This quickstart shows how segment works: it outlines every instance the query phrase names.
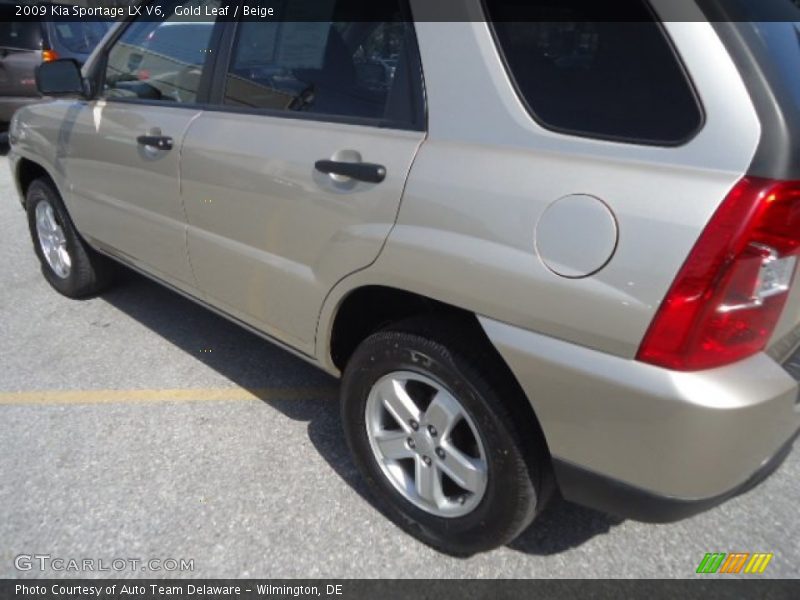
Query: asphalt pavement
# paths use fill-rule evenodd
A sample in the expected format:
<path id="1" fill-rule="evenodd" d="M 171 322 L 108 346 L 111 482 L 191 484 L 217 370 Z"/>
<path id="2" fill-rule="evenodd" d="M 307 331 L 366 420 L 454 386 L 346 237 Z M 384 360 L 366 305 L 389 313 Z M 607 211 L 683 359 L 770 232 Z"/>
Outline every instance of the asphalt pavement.
<path id="1" fill-rule="evenodd" d="M 760 577 L 797 577 L 800 563 L 800 450 L 796 450 L 774 475 L 756 489 L 704 514 L 675 524 L 651 525 L 626 521 L 556 500 L 530 529 L 510 546 L 462 560 L 442 555 L 403 533 L 375 509 L 348 455 L 339 424 L 336 381 L 285 352 L 142 277 L 131 274 L 102 296 L 84 301 L 71 301 L 55 293 L 42 277 L 29 240 L 25 216 L 16 199 L 5 158 L 0 158 L 0 521 L 0 577 L 84 576 L 167 577 L 294 577 L 485 578 L 697 577 L 695 571 L 706 552 L 770 552 L 775 556 Z M 96 571 L 118 560 L 159 560 L 149 572 L 145 562 L 119 570 Z M 70 561 L 93 560 L 94 572 L 69 571 Z"/>

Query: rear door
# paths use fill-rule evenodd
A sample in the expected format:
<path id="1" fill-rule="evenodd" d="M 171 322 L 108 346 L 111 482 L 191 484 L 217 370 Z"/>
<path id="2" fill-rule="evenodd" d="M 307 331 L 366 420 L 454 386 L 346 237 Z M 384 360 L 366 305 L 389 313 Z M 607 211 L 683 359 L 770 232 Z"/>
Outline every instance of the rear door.
<path id="1" fill-rule="evenodd" d="M 369 265 L 377 256 L 394 223 L 407 175 L 424 136 L 421 76 L 413 30 L 398 2 L 390 20 L 365 22 L 241 22 L 231 34 L 231 55 L 221 60 L 223 69 L 215 78 L 217 109 L 205 112 L 192 122 L 182 147 L 182 192 L 187 215 L 189 250 L 198 285 L 213 302 L 240 319 L 300 349 L 312 352 L 318 312 L 329 289 L 345 275 Z M 302 9 L 301 0 L 290 0 L 284 10 Z"/>
<path id="2" fill-rule="evenodd" d="M 17 22 L 0 22 L 0 96 L 23 96 L 34 97 L 38 95 L 34 78 L 34 72 L 37 65 L 41 62 L 42 34 L 41 24 L 37 22 L 15 21 Z"/>
<path id="3" fill-rule="evenodd" d="M 66 155 L 63 160 L 71 187 L 72 213 L 81 231 L 99 246 L 170 283 L 187 289 L 194 286 L 186 248 L 186 224 L 180 197 L 179 158 L 181 141 L 192 120 L 200 114 L 201 86 L 208 75 L 215 21 L 177 22 L 172 6 L 183 4 L 180 0 L 164 7 L 168 18 L 158 21 L 140 19 L 128 26 L 107 50 L 102 88 L 97 100 L 76 104 L 64 127 Z M 209 0 L 201 3 L 216 6 L 220 3 Z"/>

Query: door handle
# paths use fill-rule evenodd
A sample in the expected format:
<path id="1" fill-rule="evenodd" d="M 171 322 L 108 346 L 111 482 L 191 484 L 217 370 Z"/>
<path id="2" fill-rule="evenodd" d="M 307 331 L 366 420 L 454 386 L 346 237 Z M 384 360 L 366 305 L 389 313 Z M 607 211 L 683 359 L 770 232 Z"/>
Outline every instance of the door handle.
<path id="1" fill-rule="evenodd" d="M 371 163 L 361 163 L 345 162 L 330 160 L 318 160 L 315 164 L 316 170 L 329 175 L 336 175 L 349 178 L 360 181 L 372 183 L 381 183 L 386 178 L 386 168 L 382 165 Z"/>
<path id="2" fill-rule="evenodd" d="M 142 135 L 137 137 L 137 144 L 155 148 L 159 150 L 168 151 L 173 148 L 173 140 L 170 136 L 150 135 Z"/>

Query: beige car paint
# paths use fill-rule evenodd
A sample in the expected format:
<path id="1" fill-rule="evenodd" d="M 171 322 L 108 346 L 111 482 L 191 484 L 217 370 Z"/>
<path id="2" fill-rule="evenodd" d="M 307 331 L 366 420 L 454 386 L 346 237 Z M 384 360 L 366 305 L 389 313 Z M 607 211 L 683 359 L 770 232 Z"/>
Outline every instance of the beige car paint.
<path id="1" fill-rule="evenodd" d="M 309 354 L 313 354 L 317 317 L 326 294 L 341 279 L 375 261 L 395 220 L 408 173 L 424 133 L 253 115 L 208 111 L 194 121 L 184 141 L 182 152 L 182 195 L 188 220 L 188 245 L 198 284 L 213 302 L 240 319 Z M 380 184 L 349 181 L 341 183 L 315 170 L 314 161 L 359 148 L 362 161 L 385 165 L 388 177 Z"/>
<path id="2" fill-rule="evenodd" d="M 396 225 L 380 258 L 367 272 L 361 272 L 334 288 L 322 312 L 317 345 L 318 358 L 327 362 L 330 322 L 338 304 L 352 289 L 371 284 L 401 287 L 517 326 L 621 356 L 632 357 L 678 269 L 714 210 L 749 166 L 761 131 L 746 89 L 727 52 L 706 23 L 667 23 L 671 36 L 690 50 L 684 59 L 708 114 L 703 129 L 688 143 L 671 149 L 600 141 L 550 132 L 532 121 L 506 75 L 486 23 L 419 23 L 416 30 L 423 56 L 446 57 L 450 39 L 464 40 L 459 53 L 474 69 L 453 69 L 445 59 L 425 63 L 430 132 L 417 157 Z M 613 260 L 595 276 L 579 280 L 561 278 L 546 268 L 535 253 L 534 234 L 537 221 L 552 202 L 567 195 L 587 193 L 600 199 L 614 212 L 619 228 L 619 243 Z M 474 80 L 492 81 L 492 85 L 472 86 Z M 463 123 L 481 123 L 480 127 L 464 128 Z"/>
<path id="3" fill-rule="evenodd" d="M 147 106 L 102 100 L 73 103 L 64 126 L 69 145 L 60 162 L 69 174 L 70 190 L 67 205 L 79 230 L 87 237 L 171 283 L 194 286 L 185 241 L 185 217 L 179 191 L 179 152 L 150 151 L 136 143 L 137 134 L 159 133 L 180 140 L 192 120 L 198 113 L 197 109 L 166 106 Z"/>
<path id="4" fill-rule="evenodd" d="M 481 323 L 520 381 L 544 426 L 550 452 L 561 460 L 665 496 L 687 499 L 709 498 L 741 485 L 800 428 L 800 408 L 797 404 L 797 382 L 772 359 L 761 353 L 736 364 L 697 373 L 675 372 L 603 353 L 482 318 Z"/>

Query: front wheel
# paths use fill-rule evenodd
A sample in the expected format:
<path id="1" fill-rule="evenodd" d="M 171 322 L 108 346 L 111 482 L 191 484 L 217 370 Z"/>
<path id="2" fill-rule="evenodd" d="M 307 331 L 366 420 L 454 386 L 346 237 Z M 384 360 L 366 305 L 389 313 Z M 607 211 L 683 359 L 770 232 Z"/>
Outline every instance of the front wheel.
<path id="1" fill-rule="evenodd" d="M 514 387 L 497 379 L 497 374 L 479 350 L 480 343 L 465 343 L 441 329 L 413 325 L 379 332 L 362 342 L 345 369 L 342 388 L 342 410 L 345 435 L 359 469 L 391 518 L 401 527 L 425 543 L 453 555 L 468 555 L 506 544 L 527 527 L 544 504 L 545 452 L 530 454 L 507 407 L 507 401 L 521 401 Z"/>
<path id="2" fill-rule="evenodd" d="M 52 287 L 66 296 L 75 298 L 82 297 L 97 293 L 107 286 L 113 275 L 114 266 L 109 259 L 98 254 L 83 241 L 74 226 L 58 192 L 49 180 L 42 178 L 31 182 L 26 194 L 26 205 L 30 234 L 45 278 Z"/>

